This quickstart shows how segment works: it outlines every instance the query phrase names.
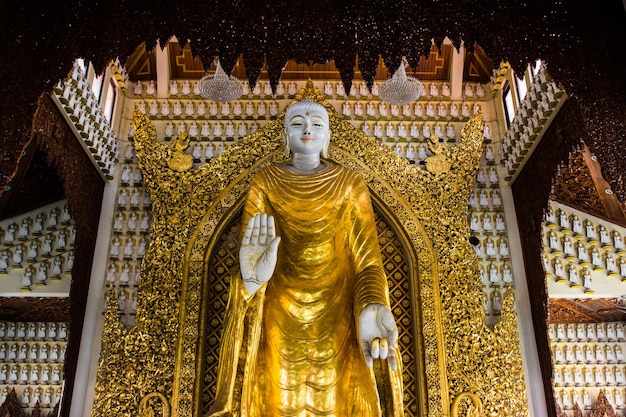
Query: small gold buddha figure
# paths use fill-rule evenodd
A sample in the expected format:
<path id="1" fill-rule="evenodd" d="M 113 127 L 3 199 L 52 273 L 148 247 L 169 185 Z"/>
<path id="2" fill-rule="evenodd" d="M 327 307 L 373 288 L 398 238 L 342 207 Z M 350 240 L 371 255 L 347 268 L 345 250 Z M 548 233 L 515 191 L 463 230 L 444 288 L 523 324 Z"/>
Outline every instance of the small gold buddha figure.
<path id="1" fill-rule="evenodd" d="M 181 132 L 176 140 L 173 141 L 170 146 L 171 154 L 171 158 L 168 162 L 168 167 L 173 170 L 180 172 L 188 171 L 193 165 L 193 156 L 185 153 L 184 150 L 189 146 L 190 138 L 186 132 Z"/>

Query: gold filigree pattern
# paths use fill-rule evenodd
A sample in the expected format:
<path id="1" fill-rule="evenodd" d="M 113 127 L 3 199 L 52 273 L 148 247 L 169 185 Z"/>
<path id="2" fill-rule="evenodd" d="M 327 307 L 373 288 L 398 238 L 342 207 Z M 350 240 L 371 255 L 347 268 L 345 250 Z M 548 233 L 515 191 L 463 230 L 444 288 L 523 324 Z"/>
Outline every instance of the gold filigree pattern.
<path id="1" fill-rule="evenodd" d="M 424 379 L 417 374 L 423 373 L 423 362 L 415 351 L 418 344 L 416 340 L 416 327 L 420 324 L 414 320 L 421 315 L 414 310 L 419 309 L 419 298 L 414 305 L 411 297 L 416 286 L 416 280 L 410 272 L 412 265 L 408 262 L 410 258 L 402 246 L 402 242 L 396 231 L 379 212 L 378 205 L 373 205 L 377 222 L 378 237 L 385 270 L 388 281 L 392 311 L 397 322 L 400 323 L 398 343 L 403 367 L 404 408 L 412 415 L 421 415 L 420 399 L 422 400 L 420 383 Z"/>
<path id="2" fill-rule="evenodd" d="M 207 284 L 204 294 L 204 302 L 206 309 L 203 339 L 204 347 L 201 355 L 202 365 L 199 369 L 198 376 L 201 380 L 201 415 L 208 415 L 209 408 L 215 398 L 218 373 L 217 367 L 222 336 L 222 331 L 229 294 L 228 289 L 231 269 L 238 261 L 238 253 L 242 210 L 239 208 L 229 223 L 221 232 L 213 248 L 209 256 Z M 234 392 L 239 393 L 240 389 Z"/>
<path id="3" fill-rule="evenodd" d="M 323 103 L 329 111 L 332 133 L 329 159 L 359 173 L 370 187 L 375 203 L 395 225 L 413 262 L 417 285 L 410 291 L 410 300 L 419 303 L 412 316 L 417 335 L 415 367 L 423 367 L 424 381 L 418 381 L 425 395 L 418 395 L 424 415 L 437 416 L 451 414 L 451 401 L 468 393 L 480 399 L 485 415 L 527 416 L 524 382 L 512 291 L 505 293 L 500 322 L 493 330 L 485 326 L 478 262 L 468 240 L 467 204 L 482 151 L 482 116 L 476 115 L 463 129 L 461 143 L 442 150 L 450 167 L 435 174 L 411 164 L 343 120 L 311 85 L 299 93 L 298 98 L 308 97 Z M 139 402 L 149 394 L 160 393 L 170 400 L 173 417 L 199 415 L 199 390 L 193 381 L 203 360 L 198 348 L 201 329 L 210 326 L 202 309 L 203 283 L 208 262 L 207 248 L 213 248 L 220 232 L 234 217 L 252 176 L 266 165 L 283 161 L 281 135 L 283 115 L 233 145 L 199 169 L 179 172 L 167 168 L 173 152 L 164 144 L 156 141 L 155 127 L 139 111 L 135 115 L 135 146 L 143 176 L 152 201 L 153 217 L 150 246 L 143 260 L 135 328 L 128 331 L 120 324 L 112 301 L 106 316 L 93 415 L 137 415 Z M 459 401 L 455 412 L 465 416 L 474 411 L 468 401 Z M 152 408 L 156 417 L 164 414 L 156 403 Z M 416 415 L 413 410 L 407 409 L 407 416 Z"/>

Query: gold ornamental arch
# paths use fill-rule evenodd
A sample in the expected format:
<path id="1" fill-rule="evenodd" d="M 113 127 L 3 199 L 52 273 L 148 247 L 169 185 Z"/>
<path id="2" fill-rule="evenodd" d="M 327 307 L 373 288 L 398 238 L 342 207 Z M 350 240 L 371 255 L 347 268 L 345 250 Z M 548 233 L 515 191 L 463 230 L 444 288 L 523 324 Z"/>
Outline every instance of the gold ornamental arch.
<path id="1" fill-rule="evenodd" d="M 441 321 L 440 302 L 432 299 L 421 300 L 420 280 L 422 276 L 432 276 L 437 267 L 435 252 L 418 220 L 407 210 L 402 197 L 396 193 L 377 175 L 353 156 L 331 147 L 331 155 L 336 163 L 347 165 L 352 160 L 362 176 L 368 180 L 372 196 L 383 260 L 388 277 L 392 307 L 400 332 L 400 354 L 403 361 L 403 377 L 405 392 L 405 408 L 413 415 L 425 415 L 426 396 L 425 357 L 435 360 L 442 357 L 443 341 L 431 345 L 435 350 L 424 354 L 422 312 L 425 306 L 435 306 L 429 314 L 437 322 Z M 199 285 L 189 284 L 183 287 L 183 299 L 200 299 L 199 316 L 194 317 L 195 308 L 185 305 L 181 308 L 181 322 L 190 328 L 197 320 L 199 331 L 199 344 L 186 349 L 184 336 L 179 339 L 182 345 L 178 352 L 188 351 L 189 358 L 195 357 L 194 415 L 206 415 L 214 397 L 222 327 L 228 296 L 228 280 L 233 275 L 232 270 L 238 266 L 241 211 L 245 194 L 238 194 L 242 189 L 234 185 L 216 200 L 216 205 L 227 205 L 224 201 L 236 201 L 226 213 L 210 210 L 203 218 L 189 243 L 186 255 L 187 259 L 203 259 L 184 263 L 183 279 L 200 281 Z M 252 166 L 248 172 L 237 179 L 246 183 L 260 170 L 268 164 L 283 160 L 282 150 L 278 149 Z M 391 210 L 385 201 L 403 204 L 403 209 Z M 187 294 L 190 288 L 199 288 L 201 294 Z M 179 375 L 188 374 L 192 371 L 183 369 L 182 361 Z M 186 383 L 180 379 L 178 385 L 182 391 Z M 435 323 L 435 328 L 441 328 L 440 323 Z"/>
<path id="2" fill-rule="evenodd" d="M 395 282 L 393 267 L 390 280 L 392 301 L 405 309 L 396 314 L 407 339 L 401 340 L 403 368 L 415 381 L 405 393 L 406 417 L 480 414 L 518 416 L 527 415 L 524 378 L 512 294 L 505 298 L 500 322 L 493 330 L 485 326 L 478 260 L 469 242 L 468 203 L 482 151 L 482 114 L 478 114 L 464 126 L 460 143 L 449 146 L 433 140 L 424 169 L 408 162 L 343 119 L 310 82 L 295 99 L 311 98 L 328 108 L 332 134 L 329 160 L 357 172 L 370 187 L 379 222 L 379 236 L 396 243 L 392 252 L 409 263 L 395 267 L 405 271 Z M 105 318 L 93 416 L 138 414 L 140 401 L 143 412 L 161 416 L 161 409 L 171 410 L 170 416 L 202 415 L 202 396 L 210 396 L 211 376 L 207 371 L 216 357 L 206 347 L 219 343 L 221 294 L 208 292 L 227 288 L 226 278 L 213 279 L 211 274 L 228 275 L 228 269 L 236 266 L 237 213 L 252 176 L 268 164 L 285 162 L 281 141 L 284 113 L 254 133 L 236 142 L 208 163 L 192 170 L 179 142 L 171 146 L 156 140 L 156 131 L 148 117 L 136 111 L 134 145 L 145 184 L 152 201 L 151 244 L 143 259 L 135 326 L 128 330 L 121 324 L 112 298 Z M 394 298 L 394 292 L 408 289 L 408 298 Z"/>

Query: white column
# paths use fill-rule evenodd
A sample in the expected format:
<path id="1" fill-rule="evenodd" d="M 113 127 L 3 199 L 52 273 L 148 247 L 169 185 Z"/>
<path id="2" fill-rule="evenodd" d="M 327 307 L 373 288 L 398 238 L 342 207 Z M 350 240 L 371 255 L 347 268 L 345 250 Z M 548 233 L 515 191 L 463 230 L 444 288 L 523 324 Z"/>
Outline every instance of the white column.
<path id="1" fill-rule="evenodd" d="M 90 416 L 94 398 L 94 391 L 103 325 L 103 316 L 105 287 L 104 283 L 109 245 L 111 238 L 111 231 L 117 191 L 116 181 L 105 184 L 97 239 L 95 249 L 88 295 L 74 385 L 69 417 Z"/>
<path id="2" fill-rule="evenodd" d="M 157 86 L 157 97 L 162 98 L 168 97 L 170 76 L 169 69 L 169 54 L 167 44 L 162 47 L 160 41 L 158 40 L 155 48 L 156 54 L 156 64 Z M 175 37 L 171 39 L 175 42 Z"/>
<path id="3" fill-rule="evenodd" d="M 506 225 L 511 255 L 511 261 L 515 282 L 516 308 L 521 351 L 523 363 L 529 412 L 529 417 L 539 417 L 547 415 L 542 377 L 533 325 L 531 308 L 520 237 L 511 187 L 502 186 L 501 191 L 505 214 Z M 499 178 L 503 178 L 501 171 Z"/>
<path id="4" fill-rule="evenodd" d="M 456 49 L 453 49 L 451 61 L 450 78 L 451 100 L 463 100 L 463 77 L 464 59 L 466 51 L 463 42 L 458 51 L 458 53 Z"/>

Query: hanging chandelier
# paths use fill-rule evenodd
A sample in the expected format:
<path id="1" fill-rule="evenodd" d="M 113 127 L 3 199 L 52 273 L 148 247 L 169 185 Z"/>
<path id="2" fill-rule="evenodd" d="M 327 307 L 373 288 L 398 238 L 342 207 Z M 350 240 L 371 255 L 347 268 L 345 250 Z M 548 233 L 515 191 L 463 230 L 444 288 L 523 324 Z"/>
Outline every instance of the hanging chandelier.
<path id="1" fill-rule="evenodd" d="M 395 72 L 391 78 L 383 82 L 380 87 L 380 98 L 387 103 L 401 105 L 410 103 L 417 100 L 422 94 L 424 90 L 424 85 L 417 79 L 406 75 L 404 60 L 403 61 Z"/>
<path id="2" fill-rule="evenodd" d="M 199 90 L 203 96 L 211 100 L 218 102 L 228 102 L 239 98 L 243 93 L 243 86 L 240 80 L 236 77 L 227 75 L 222 68 L 218 59 L 215 74 L 207 74 L 199 80 Z"/>

